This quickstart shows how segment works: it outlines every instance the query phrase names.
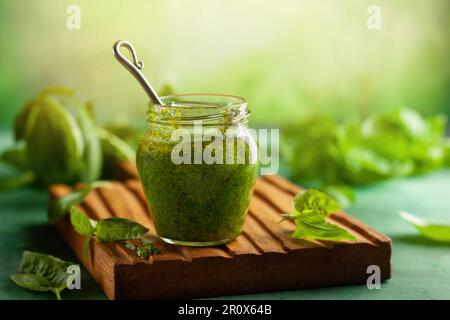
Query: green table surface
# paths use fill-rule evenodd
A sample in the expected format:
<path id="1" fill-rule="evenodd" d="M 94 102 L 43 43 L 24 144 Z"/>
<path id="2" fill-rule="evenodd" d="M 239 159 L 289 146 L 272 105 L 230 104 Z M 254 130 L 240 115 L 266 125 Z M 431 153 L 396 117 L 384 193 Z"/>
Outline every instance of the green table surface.
<path id="1" fill-rule="evenodd" d="M 392 270 L 392 279 L 382 283 L 380 290 L 370 290 L 364 285 L 252 294 L 222 297 L 216 299 L 450 299 L 450 245 L 433 242 L 420 237 L 414 228 L 397 215 L 402 209 L 424 217 L 450 220 L 450 169 L 442 169 L 423 176 L 398 179 L 392 180 L 366 187 L 356 189 L 357 201 L 347 212 L 387 235 L 393 240 Z M 23 249 L 51 254 L 67 260 L 77 261 L 69 248 L 46 222 L 46 215 L 48 196 L 45 190 L 27 189 L 0 193 L 0 299 L 54 299 L 53 294 L 28 291 L 17 286 L 8 277 L 17 271 Z M 66 290 L 62 293 L 63 299 L 107 299 L 101 290 L 86 270 L 82 269 L 82 290 Z M 0 149 L 10 143 L 10 135 L 0 134 Z M 0 178 L 10 173 L 6 168 L 0 166 Z"/>

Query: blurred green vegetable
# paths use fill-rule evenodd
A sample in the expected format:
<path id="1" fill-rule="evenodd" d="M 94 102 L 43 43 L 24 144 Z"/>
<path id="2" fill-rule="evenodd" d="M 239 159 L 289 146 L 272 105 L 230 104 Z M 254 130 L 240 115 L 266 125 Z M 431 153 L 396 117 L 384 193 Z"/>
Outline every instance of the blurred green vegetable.
<path id="1" fill-rule="evenodd" d="M 140 130 L 128 125 L 110 127 L 125 140 L 123 140 L 117 135 L 99 127 L 94 123 L 92 105 L 88 103 L 82 103 L 75 96 L 73 90 L 63 87 L 50 87 L 45 89 L 25 105 L 21 112 L 16 117 L 14 127 L 14 134 L 17 144 L 0 153 L 0 161 L 16 168 L 20 173 L 16 176 L 0 180 L 0 190 L 16 188 L 35 182 L 39 185 L 44 186 L 55 183 L 92 182 L 98 180 L 101 174 L 107 179 L 113 177 L 115 168 L 118 162 L 126 160 L 135 161 L 135 150 L 140 134 Z M 68 211 L 69 205 L 63 212 Z"/>
<path id="2" fill-rule="evenodd" d="M 0 161 L 9 165 L 19 170 L 28 170 L 29 168 L 25 146 L 24 144 L 19 144 L 14 146 L 13 146 L 3 151 L 0 155 Z"/>
<path id="3" fill-rule="evenodd" d="M 24 140 L 26 148 L 27 161 L 35 174 L 39 182 L 45 185 L 53 183 L 69 183 L 77 181 L 89 182 L 99 178 L 101 169 L 101 154 L 100 143 L 95 131 L 95 125 L 86 105 L 77 100 L 71 90 L 63 87 L 52 87 L 44 90 L 28 103 L 17 117 L 15 123 L 15 137 L 17 141 Z"/>
<path id="4" fill-rule="evenodd" d="M 446 158 L 448 154 L 448 141 L 444 140 L 446 119 L 441 116 L 436 116 L 424 118 L 414 110 L 403 108 L 399 108 L 385 112 L 375 114 L 362 121 L 351 119 L 339 124 L 329 119 L 323 118 L 313 118 L 284 130 L 283 135 L 282 154 L 289 164 L 292 173 L 295 178 L 305 182 L 316 181 L 327 184 L 338 184 L 361 185 L 375 182 L 393 177 L 417 174 L 441 167 L 446 164 Z"/>
<path id="5" fill-rule="evenodd" d="M 115 135 L 102 128 L 97 128 L 97 133 L 100 139 L 103 152 L 103 177 L 114 176 L 114 170 L 115 166 L 118 162 L 125 161 L 135 161 L 135 151 L 132 147 L 122 140 Z"/>

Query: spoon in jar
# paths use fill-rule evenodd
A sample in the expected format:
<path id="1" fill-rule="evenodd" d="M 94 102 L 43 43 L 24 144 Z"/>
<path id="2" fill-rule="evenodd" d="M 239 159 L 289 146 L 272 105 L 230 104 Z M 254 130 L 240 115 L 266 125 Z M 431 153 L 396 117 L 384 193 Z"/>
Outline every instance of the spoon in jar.
<path id="1" fill-rule="evenodd" d="M 127 41 L 123 40 L 119 40 L 114 44 L 113 48 L 113 52 L 115 57 L 138 81 L 143 88 L 150 99 L 153 103 L 159 105 L 163 106 L 164 104 L 153 88 L 147 80 L 141 71 L 144 66 L 143 62 L 138 60 L 136 52 L 133 46 Z M 128 49 L 131 54 L 133 61 L 128 60 L 120 51 L 121 47 Z"/>

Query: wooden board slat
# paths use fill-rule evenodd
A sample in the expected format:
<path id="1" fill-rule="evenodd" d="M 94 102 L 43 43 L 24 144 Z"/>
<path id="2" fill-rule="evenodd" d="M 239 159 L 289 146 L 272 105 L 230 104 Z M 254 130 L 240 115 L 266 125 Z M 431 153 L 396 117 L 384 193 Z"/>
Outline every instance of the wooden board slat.
<path id="1" fill-rule="evenodd" d="M 369 265 L 380 266 L 382 281 L 390 277 L 391 240 L 363 223 L 343 212 L 337 212 L 330 217 L 330 221 L 338 224 L 357 237 L 357 241 L 334 243 L 323 241 L 313 241 L 291 240 L 290 235 L 296 226 L 291 221 L 281 221 L 280 214 L 290 210 L 292 198 L 301 188 L 278 176 L 267 176 L 258 179 L 242 234 L 233 241 L 222 246 L 199 248 L 172 245 L 162 242 L 157 236 L 146 203 L 145 196 L 133 165 L 126 163 L 118 168 L 118 176 L 126 181 L 113 181 L 112 187 L 93 190 L 79 207 L 90 217 L 100 219 L 114 216 L 132 219 L 151 229 L 147 236 L 154 241 L 161 252 L 144 261 L 118 243 L 103 243 L 92 241 L 85 266 L 102 288 L 110 299 L 154 299 L 203 297 L 245 293 L 366 283 L 368 275 L 366 271 Z M 84 239 L 72 229 L 67 215 L 54 226 L 81 261 Z M 64 185 L 52 185 L 50 189 L 51 198 L 56 199 L 66 194 L 72 190 Z"/>

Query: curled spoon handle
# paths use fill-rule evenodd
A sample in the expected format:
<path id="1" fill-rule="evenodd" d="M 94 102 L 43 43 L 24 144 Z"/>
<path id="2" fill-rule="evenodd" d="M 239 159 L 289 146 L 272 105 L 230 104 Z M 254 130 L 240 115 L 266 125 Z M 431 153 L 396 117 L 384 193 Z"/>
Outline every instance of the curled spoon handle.
<path id="1" fill-rule="evenodd" d="M 143 62 L 138 60 L 137 56 L 136 51 L 132 45 L 127 41 L 123 40 L 119 40 L 114 44 L 113 49 L 114 55 L 119 62 L 135 77 L 143 88 L 150 99 L 154 104 L 163 105 L 162 101 L 153 88 L 147 80 L 141 71 L 144 66 Z M 128 60 L 120 51 L 121 47 L 125 47 L 131 53 L 133 61 Z"/>

